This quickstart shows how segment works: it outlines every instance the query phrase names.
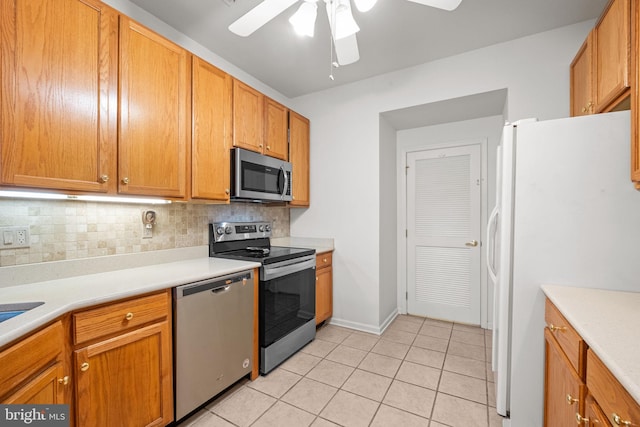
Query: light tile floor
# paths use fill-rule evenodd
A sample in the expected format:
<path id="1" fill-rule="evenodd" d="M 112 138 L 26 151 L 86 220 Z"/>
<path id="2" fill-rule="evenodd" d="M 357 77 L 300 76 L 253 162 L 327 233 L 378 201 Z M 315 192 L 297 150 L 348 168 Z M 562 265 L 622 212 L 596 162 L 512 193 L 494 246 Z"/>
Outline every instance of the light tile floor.
<path id="1" fill-rule="evenodd" d="M 259 377 L 255 382 L 243 380 L 180 425 L 180 427 L 267 427 L 329 427 L 333 426 L 356 427 L 385 427 L 389 426 L 416 427 L 501 427 L 502 421 L 495 411 L 495 387 L 491 370 L 491 332 L 476 327 L 417 317 L 399 315 L 381 337 L 330 325 L 318 329 L 316 339 L 268 375 Z"/>

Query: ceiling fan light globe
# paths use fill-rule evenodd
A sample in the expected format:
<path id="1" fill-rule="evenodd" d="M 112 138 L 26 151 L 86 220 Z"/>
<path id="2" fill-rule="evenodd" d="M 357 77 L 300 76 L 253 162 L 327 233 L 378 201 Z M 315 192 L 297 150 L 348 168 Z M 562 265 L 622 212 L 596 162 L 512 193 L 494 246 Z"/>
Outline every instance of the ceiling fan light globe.
<path id="1" fill-rule="evenodd" d="M 348 1 L 341 4 L 336 8 L 335 14 L 335 18 L 334 39 L 337 40 L 348 37 L 358 32 L 360 29 L 352 15 Z"/>
<path id="2" fill-rule="evenodd" d="M 317 16 L 317 4 L 312 1 L 304 1 L 299 8 L 289 19 L 289 21 L 297 34 L 305 36 L 313 37 L 316 18 Z"/>
<path id="3" fill-rule="evenodd" d="M 373 8 L 373 7 L 377 2 L 377 0 L 354 0 L 357 9 L 361 12 L 367 12 Z"/>

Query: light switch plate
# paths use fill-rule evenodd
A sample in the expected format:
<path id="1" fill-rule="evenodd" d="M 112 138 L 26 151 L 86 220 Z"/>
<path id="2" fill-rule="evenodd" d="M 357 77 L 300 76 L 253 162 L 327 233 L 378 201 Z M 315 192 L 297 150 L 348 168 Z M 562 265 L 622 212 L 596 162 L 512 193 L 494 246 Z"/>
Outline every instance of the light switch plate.
<path id="1" fill-rule="evenodd" d="M 30 235 L 28 226 L 15 226 L 13 227 L 0 227 L 0 250 L 5 249 L 12 249 L 30 247 Z"/>

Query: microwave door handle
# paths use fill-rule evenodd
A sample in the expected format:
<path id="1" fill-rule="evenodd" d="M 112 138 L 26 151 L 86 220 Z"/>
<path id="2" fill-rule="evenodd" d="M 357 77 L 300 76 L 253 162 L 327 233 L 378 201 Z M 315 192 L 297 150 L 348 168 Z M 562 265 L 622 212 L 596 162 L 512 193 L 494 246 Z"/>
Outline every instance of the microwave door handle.
<path id="1" fill-rule="evenodd" d="M 280 180 L 278 181 L 283 183 L 282 189 L 280 191 L 280 195 L 283 200 L 288 186 L 288 178 L 283 166 L 280 167 L 280 172 L 278 173 L 282 174 L 282 180 L 278 179 Z"/>

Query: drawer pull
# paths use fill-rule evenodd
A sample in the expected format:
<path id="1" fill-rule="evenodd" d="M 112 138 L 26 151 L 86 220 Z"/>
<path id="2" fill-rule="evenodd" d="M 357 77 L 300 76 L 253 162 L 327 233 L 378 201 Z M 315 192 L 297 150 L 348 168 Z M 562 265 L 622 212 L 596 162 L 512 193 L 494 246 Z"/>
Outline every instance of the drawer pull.
<path id="1" fill-rule="evenodd" d="M 88 362 L 84 362 L 83 364 L 82 362 L 80 369 L 82 372 L 86 372 L 89 368 L 89 364 Z"/>
<path id="2" fill-rule="evenodd" d="M 576 420 L 577 424 L 588 424 L 589 422 L 589 418 L 583 417 L 578 413 L 576 413 Z"/>
<path id="3" fill-rule="evenodd" d="M 567 328 L 564 326 L 557 326 L 553 324 L 548 325 L 548 329 L 552 332 L 560 331 L 562 332 L 566 331 Z"/>
<path id="4" fill-rule="evenodd" d="M 58 379 L 58 383 L 62 385 L 68 385 L 69 383 L 69 376 L 65 376 L 63 377 Z"/>
<path id="5" fill-rule="evenodd" d="M 572 398 L 574 397 L 570 395 L 572 394 L 567 394 L 566 397 L 567 404 L 571 405 L 578 402 L 579 400 L 580 399 Z"/>
<path id="6" fill-rule="evenodd" d="M 132 312 L 128 312 L 125 316 L 125 320 L 129 321 L 133 319 L 134 316 Z"/>
<path id="7" fill-rule="evenodd" d="M 632 425 L 631 421 L 627 421 L 623 420 L 622 419 L 618 414 L 614 413 L 612 415 L 613 420 L 616 425 L 621 425 L 628 426 Z"/>
<path id="8" fill-rule="evenodd" d="M 323 258 L 323 262 L 326 263 L 328 262 L 328 259 L 327 258 Z"/>

